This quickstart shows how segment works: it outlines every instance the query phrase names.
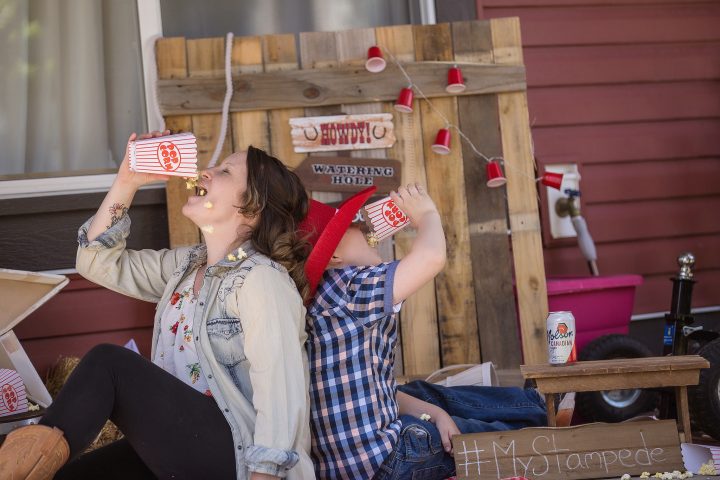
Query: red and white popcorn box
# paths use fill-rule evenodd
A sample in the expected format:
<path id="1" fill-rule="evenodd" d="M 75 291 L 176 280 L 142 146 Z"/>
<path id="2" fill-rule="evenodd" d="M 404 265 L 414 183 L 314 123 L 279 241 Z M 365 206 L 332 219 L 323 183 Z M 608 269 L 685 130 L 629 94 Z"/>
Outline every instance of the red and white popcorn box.
<path id="1" fill-rule="evenodd" d="M 387 197 L 368 205 L 364 207 L 367 215 L 368 220 L 371 224 L 375 238 L 379 241 L 392 235 L 408 225 L 410 221 L 406 214 L 392 201 L 390 197 Z"/>
<path id="2" fill-rule="evenodd" d="M 186 177 L 197 177 L 197 144 L 195 136 L 191 133 L 178 134 L 134 141 L 129 144 L 130 169 L 136 172 L 150 173 Z"/>
<path id="3" fill-rule="evenodd" d="M 12 415 L 26 412 L 28 408 L 25 386 L 18 372 L 11 369 L 2 368 L 0 371 L 0 416 Z"/>

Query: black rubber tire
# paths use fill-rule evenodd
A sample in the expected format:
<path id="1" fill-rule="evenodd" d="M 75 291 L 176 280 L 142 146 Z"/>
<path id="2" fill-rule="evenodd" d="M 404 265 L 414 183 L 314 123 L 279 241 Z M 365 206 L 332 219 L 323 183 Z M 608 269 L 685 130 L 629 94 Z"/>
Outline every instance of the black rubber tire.
<path id="1" fill-rule="evenodd" d="M 689 399 L 691 416 L 694 425 L 715 439 L 720 441 L 720 394 L 718 390 L 720 379 L 720 338 L 707 344 L 699 350 L 698 354 L 710 361 L 710 368 L 701 370 L 698 386 L 689 388 Z"/>
<path id="2" fill-rule="evenodd" d="M 659 399 L 657 392 L 646 390 L 640 390 L 639 396 L 629 405 L 622 407 L 613 406 L 604 397 L 602 392 L 578 392 L 576 399 L 576 408 L 581 416 L 587 421 L 616 422 L 622 421 L 653 410 L 657 406 Z M 582 361 L 603 360 L 618 358 L 640 358 L 652 356 L 652 352 L 643 344 L 629 336 L 617 334 L 612 334 L 600 337 L 592 341 L 580 352 L 578 359 Z"/>

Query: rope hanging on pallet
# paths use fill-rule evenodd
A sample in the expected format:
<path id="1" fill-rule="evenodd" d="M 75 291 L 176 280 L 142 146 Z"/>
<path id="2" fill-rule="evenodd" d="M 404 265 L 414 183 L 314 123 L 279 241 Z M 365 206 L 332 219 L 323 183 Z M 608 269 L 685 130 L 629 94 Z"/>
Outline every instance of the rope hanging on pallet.
<path id="1" fill-rule="evenodd" d="M 234 34 L 230 32 L 226 35 L 225 58 L 225 70 L 226 92 L 223 104 L 220 134 L 215 149 L 209 162 L 207 168 L 211 168 L 215 165 L 222 150 L 227 133 L 227 129 L 230 103 L 233 95 L 233 91 L 231 65 L 231 58 Z"/>

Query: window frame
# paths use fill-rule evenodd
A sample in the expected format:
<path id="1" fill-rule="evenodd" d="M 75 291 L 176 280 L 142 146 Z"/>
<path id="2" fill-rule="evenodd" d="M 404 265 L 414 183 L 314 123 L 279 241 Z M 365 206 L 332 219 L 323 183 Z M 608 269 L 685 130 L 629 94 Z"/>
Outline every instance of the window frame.
<path id="1" fill-rule="evenodd" d="M 136 0 L 138 16 L 139 32 L 141 44 L 141 53 L 146 119 L 149 130 L 158 130 L 164 127 L 164 121 L 160 113 L 154 94 L 147 94 L 155 91 L 157 79 L 154 48 L 155 41 L 162 36 L 162 23 L 160 7 L 160 0 Z M 90 174 L 88 175 L 50 176 L 42 178 L 26 178 L 0 181 L 0 200 L 14 198 L 25 198 L 42 196 L 89 193 L 107 191 L 115 178 L 115 174 Z"/>

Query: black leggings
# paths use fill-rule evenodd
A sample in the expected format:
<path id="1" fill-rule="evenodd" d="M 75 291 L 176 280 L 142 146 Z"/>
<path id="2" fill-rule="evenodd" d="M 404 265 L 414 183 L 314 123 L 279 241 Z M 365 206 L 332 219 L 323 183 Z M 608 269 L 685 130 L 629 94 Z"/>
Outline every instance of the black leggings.
<path id="1" fill-rule="evenodd" d="M 83 358 L 39 423 L 57 427 L 63 431 L 70 446 L 70 462 L 58 472 L 55 479 L 95 479 L 99 478 L 148 479 L 152 478 L 195 479 L 199 478 L 236 479 L 234 448 L 230 427 L 213 398 L 204 395 L 141 356 L 123 347 L 105 344 L 95 347 Z M 124 434 L 126 438 L 85 455 L 79 456 L 95 438 L 108 419 L 112 420 Z"/>

